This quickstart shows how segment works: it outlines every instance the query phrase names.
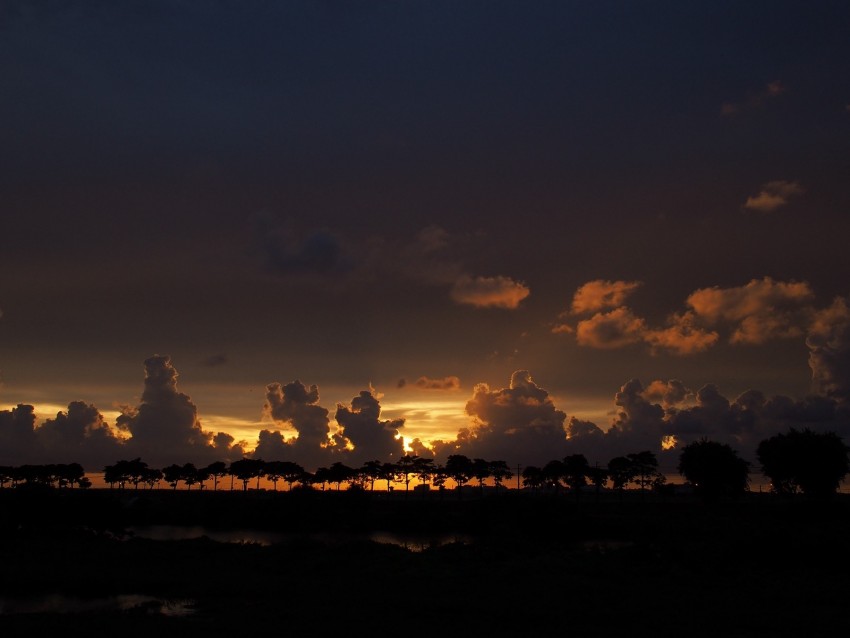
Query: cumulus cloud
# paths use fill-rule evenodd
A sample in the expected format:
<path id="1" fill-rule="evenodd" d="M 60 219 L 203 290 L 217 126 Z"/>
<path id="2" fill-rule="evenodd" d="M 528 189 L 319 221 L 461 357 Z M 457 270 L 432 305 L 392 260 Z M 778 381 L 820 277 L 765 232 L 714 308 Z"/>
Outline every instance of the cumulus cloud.
<path id="1" fill-rule="evenodd" d="M 123 440 L 118 438 L 95 406 L 81 401 L 74 401 L 69 404 L 66 412 L 58 412 L 55 418 L 45 420 L 37 429 L 38 438 L 43 449 L 44 458 L 56 463 L 70 463 L 77 462 L 90 469 L 100 469 L 105 465 L 104 460 L 112 462 L 120 457 L 123 447 Z"/>
<path id="2" fill-rule="evenodd" d="M 787 204 L 791 198 L 802 194 L 805 191 L 797 181 L 791 182 L 779 180 L 769 182 L 763 185 L 761 189 L 757 195 L 748 197 L 744 205 L 745 209 L 763 213 L 769 213 Z"/>
<path id="3" fill-rule="evenodd" d="M 276 424 L 293 429 L 295 434 L 287 439 L 280 430 L 261 430 L 253 456 L 267 461 L 278 460 L 293 461 L 312 471 L 321 466 L 326 466 L 337 460 L 341 461 L 347 444 L 343 437 L 331 432 L 328 410 L 319 404 L 319 393 L 317 385 L 305 386 L 299 379 L 285 385 L 274 383 L 267 385 L 264 414 L 272 419 Z"/>
<path id="4" fill-rule="evenodd" d="M 33 405 L 18 404 L 14 409 L 0 411 L 0 465 L 17 465 L 28 463 L 41 462 L 39 445 L 35 431 L 36 416 Z"/>
<path id="5" fill-rule="evenodd" d="M 648 329 L 643 335 L 644 341 L 649 344 L 653 352 L 665 351 L 680 355 L 689 355 L 705 351 L 715 345 L 719 339 L 719 333 L 707 330 L 696 325 L 696 318 L 693 312 L 687 311 L 681 314 L 675 313 L 669 318 L 667 327 L 656 329 Z"/>
<path id="6" fill-rule="evenodd" d="M 629 295 L 641 286 L 641 282 L 634 281 L 630 282 L 620 280 L 612 281 L 599 279 L 588 282 L 579 287 L 574 294 L 571 306 L 571 312 L 575 314 L 597 312 L 607 308 L 615 308 L 622 305 Z"/>
<path id="7" fill-rule="evenodd" d="M 723 288 L 718 286 L 696 290 L 686 298 L 687 310 L 671 313 L 663 327 L 653 327 L 627 306 L 621 306 L 579 321 L 574 329 L 567 323 L 554 325 L 552 333 L 575 333 L 578 345 L 603 349 L 614 349 L 642 342 L 648 345 L 653 354 L 664 352 L 677 355 L 692 355 L 709 349 L 720 341 L 721 335 L 717 328 L 727 331 L 729 344 L 762 344 L 772 340 L 803 336 L 815 310 L 812 304 L 815 296 L 808 283 L 776 281 L 769 277 L 754 279 L 742 286 Z M 611 295 L 610 303 L 622 299 Z M 593 307 L 592 303 L 580 307 Z"/>
<path id="8" fill-rule="evenodd" d="M 839 297 L 828 307 L 816 313 L 808 330 L 806 344 L 809 350 L 809 365 L 812 371 L 812 379 L 815 390 L 828 397 L 845 403 L 850 402 L 850 306 L 847 298 Z"/>
<path id="9" fill-rule="evenodd" d="M 404 419 L 380 420 L 381 411 L 379 398 L 373 390 L 364 391 L 352 399 L 349 406 L 338 404 L 334 418 L 341 427 L 341 433 L 354 448 L 348 454 L 350 463 L 359 465 L 369 460 L 377 459 L 389 461 L 395 461 L 404 455 L 404 443 L 399 431 L 404 425 Z"/>
<path id="10" fill-rule="evenodd" d="M 490 277 L 463 275 L 456 280 L 450 292 L 451 297 L 455 302 L 482 308 L 492 307 L 497 308 L 516 309 L 522 300 L 529 296 L 530 290 L 527 286 L 508 277 L 500 276 Z"/>
<path id="11" fill-rule="evenodd" d="M 188 395 L 180 392 L 177 387 L 177 372 L 168 356 L 155 355 L 144 361 L 145 372 L 144 389 L 139 406 L 122 414 L 118 419 L 118 426 L 131 434 L 125 445 L 127 454 L 142 458 L 151 465 L 164 465 L 189 462 L 203 464 L 222 459 L 213 442 L 213 433 L 204 431 L 198 418 L 196 406 Z"/>
<path id="12" fill-rule="evenodd" d="M 556 408 L 548 392 L 536 384 L 527 370 L 518 370 L 511 375 L 509 387 L 492 391 L 487 384 L 477 384 L 474 388 L 472 398 L 466 403 L 466 412 L 473 420 L 472 427 L 460 430 L 456 439 L 451 441 L 437 441 L 433 446 L 438 461 L 443 462 L 450 454 L 463 454 L 473 458 L 481 458 L 528 464 L 539 464 L 563 456 L 566 450 L 565 413 Z"/>
<path id="13" fill-rule="evenodd" d="M 760 344 L 773 339 L 801 336 L 814 294 L 806 282 L 782 282 L 766 277 L 762 279 L 754 279 L 743 286 L 727 288 L 714 287 L 696 290 L 687 299 L 687 304 L 699 318 L 712 324 L 723 322 L 732 323 L 734 328 L 729 342 L 743 344 Z"/>
<path id="14" fill-rule="evenodd" d="M 613 349 L 641 342 L 647 329 L 646 323 L 643 318 L 638 317 L 628 308 L 624 306 L 605 313 L 597 313 L 590 318 L 578 322 L 576 329 L 576 338 L 579 345 L 603 349 Z"/>
<path id="15" fill-rule="evenodd" d="M 743 111 L 761 108 L 768 101 L 774 99 L 786 92 L 787 88 L 781 81 L 775 80 L 765 85 L 762 89 L 749 93 L 743 100 L 735 102 L 726 102 L 721 105 L 721 114 L 725 116 L 733 116 Z"/>

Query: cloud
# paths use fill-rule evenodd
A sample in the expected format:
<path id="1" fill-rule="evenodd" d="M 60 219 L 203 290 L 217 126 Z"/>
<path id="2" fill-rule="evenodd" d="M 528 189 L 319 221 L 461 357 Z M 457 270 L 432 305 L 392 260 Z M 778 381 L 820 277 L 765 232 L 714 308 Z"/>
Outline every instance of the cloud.
<path id="1" fill-rule="evenodd" d="M 123 440 L 118 438 L 95 406 L 81 401 L 74 401 L 69 404 L 67 412 L 59 412 L 54 419 L 47 419 L 37 428 L 37 435 L 43 449 L 43 458 L 58 463 L 70 463 L 77 462 L 90 469 L 100 469 L 105 465 L 119 459 L 123 451 Z"/>
<path id="2" fill-rule="evenodd" d="M 693 392 L 689 389 L 680 381 L 676 379 L 667 381 L 659 380 L 654 380 L 643 390 L 642 395 L 645 399 L 659 403 L 666 407 L 671 407 L 679 405 L 686 401 L 689 397 L 693 396 Z"/>
<path id="3" fill-rule="evenodd" d="M 457 303 L 471 305 L 481 308 L 493 307 L 497 308 L 516 309 L 522 300 L 529 296 L 530 291 L 527 286 L 510 278 L 502 276 L 490 277 L 463 275 L 455 281 L 450 293 L 453 300 Z"/>
<path id="4" fill-rule="evenodd" d="M 415 383 L 418 388 L 430 390 L 455 390 L 460 388 L 460 379 L 456 376 L 447 376 L 440 379 L 433 379 L 426 376 L 420 376 Z"/>
<path id="5" fill-rule="evenodd" d="M 727 102 L 722 104 L 721 109 L 721 114 L 725 116 L 733 116 L 743 111 L 751 110 L 761 108 L 768 101 L 776 98 L 787 91 L 787 87 L 778 80 L 767 83 L 763 89 L 748 94 L 743 101 L 735 102 Z"/>
<path id="6" fill-rule="evenodd" d="M 568 323 L 557 324 L 550 330 L 554 333 L 575 333 L 577 343 L 582 346 L 604 349 L 614 349 L 642 342 L 648 345 L 652 354 L 664 352 L 676 355 L 692 355 L 708 350 L 720 341 L 720 333 L 714 327 L 721 327 L 729 331 L 728 343 L 758 345 L 773 340 L 803 336 L 815 310 L 812 305 L 814 294 L 807 282 L 784 282 L 765 277 L 752 280 L 743 286 L 724 288 L 718 286 L 695 290 L 686 300 L 687 310 L 670 314 L 664 327 L 655 328 L 648 325 L 645 319 L 637 315 L 628 306 L 621 306 L 607 312 L 598 312 L 591 317 L 579 321 L 574 330 Z M 610 294 L 606 303 L 622 299 Z M 600 295 L 588 295 L 587 299 L 599 299 Z M 603 302 L 595 302 L 582 307 L 593 307 Z M 618 295 L 624 288 L 614 287 Z"/>
<path id="7" fill-rule="evenodd" d="M 252 251 L 257 253 L 267 271 L 279 274 L 304 274 L 311 273 L 323 275 L 337 274 L 347 272 L 353 268 L 353 261 L 346 253 L 339 238 L 328 230 L 316 230 L 302 237 L 298 237 L 288 224 L 281 223 L 273 216 L 266 213 L 259 213 L 253 217 L 252 222 L 254 239 Z"/>
<path id="8" fill-rule="evenodd" d="M 571 312 L 575 314 L 597 312 L 606 308 L 615 308 L 622 305 L 629 295 L 641 286 L 641 282 L 634 281 L 628 282 L 619 280 L 615 281 L 603 280 L 599 279 L 588 282 L 578 288 L 574 294 L 571 306 Z"/>
<path id="9" fill-rule="evenodd" d="M 812 381 L 815 390 L 828 397 L 844 403 L 850 402 L 850 306 L 847 298 L 837 297 L 830 306 L 816 313 L 808 330 L 806 344 L 809 350 L 809 365 L 812 371 Z"/>
<path id="10" fill-rule="evenodd" d="M 681 314 L 674 313 L 668 320 L 668 325 L 664 328 L 647 330 L 643 335 L 643 340 L 650 345 L 653 352 L 663 350 L 679 355 L 690 355 L 705 351 L 715 345 L 719 339 L 719 334 L 696 326 L 696 318 L 694 313 L 688 311 Z"/>
<path id="11" fill-rule="evenodd" d="M 211 368 L 226 365 L 228 362 L 226 355 L 222 353 L 218 353 L 210 356 L 201 361 L 202 366 Z"/>
<path id="12" fill-rule="evenodd" d="M 197 464 L 204 464 L 221 459 L 221 451 L 213 445 L 213 433 L 204 431 L 197 416 L 197 408 L 189 396 L 177 390 L 177 372 L 168 356 L 155 355 L 144 361 L 145 373 L 144 388 L 139 406 L 122 414 L 118 419 L 118 426 L 130 433 L 131 437 L 125 444 L 125 453 L 142 458 L 152 466 L 191 462 Z M 234 455 L 241 451 L 233 449 Z"/>
<path id="13" fill-rule="evenodd" d="M 487 384 L 476 384 L 472 397 L 466 404 L 466 413 L 474 419 L 472 427 L 460 430 L 455 440 L 434 442 L 433 448 L 439 462 L 443 462 L 451 454 L 463 454 L 473 458 L 483 458 L 489 460 L 505 460 L 511 463 L 534 464 L 544 463 L 555 458 L 561 458 L 566 450 L 565 413 L 557 409 L 547 391 L 535 383 L 527 370 L 517 370 L 512 374 L 509 387 L 492 391 Z"/>
<path id="14" fill-rule="evenodd" d="M 641 318 L 634 315 L 628 307 L 620 307 L 606 313 L 597 313 L 590 318 L 578 322 L 576 329 L 576 338 L 579 345 L 603 349 L 613 349 L 641 342 L 647 329 L 645 321 Z"/>
<path id="15" fill-rule="evenodd" d="M 337 405 L 335 418 L 341 427 L 341 433 L 353 446 L 353 450 L 348 452 L 349 462 L 357 466 L 369 460 L 395 461 L 404 455 L 404 443 L 399 431 L 404 425 L 404 419 L 380 420 L 380 402 L 374 391 L 364 391 L 350 401 L 350 406 Z"/>
<path id="16" fill-rule="evenodd" d="M 35 431 L 36 418 L 33 405 L 18 404 L 14 409 L 0 411 L 0 465 L 18 465 L 26 463 L 41 462 L 40 448 Z"/>
<path id="17" fill-rule="evenodd" d="M 814 294 L 806 282 L 782 282 L 766 277 L 760 280 L 754 279 L 743 286 L 727 288 L 715 287 L 695 290 L 685 301 L 697 317 L 711 324 L 723 322 L 730 323 L 735 327 L 729 341 L 735 344 L 760 344 L 773 339 L 801 336 Z"/>
<path id="18" fill-rule="evenodd" d="M 754 196 L 748 197 L 743 208 L 762 213 L 769 213 L 787 204 L 791 198 L 802 194 L 804 190 L 798 182 L 791 182 L 779 180 L 769 182 L 763 185 L 759 193 Z"/>
<path id="19" fill-rule="evenodd" d="M 254 457 L 269 461 L 274 460 L 284 460 L 296 462 L 309 469 L 314 469 L 319 466 L 328 465 L 345 449 L 345 441 L 332 437 L 329 419 L 329 411 L 319 404 L 319 391 L 317 385 L 305 386 L 299 379 L 287 384 L 273 383 L 266 386 L 266 399 L 263 412 L 276 423 L 294 429 L 296 434 L 287 440 L 280 431 L 262 430 L 259 434 L 258 443 L 253 453 Z"/>

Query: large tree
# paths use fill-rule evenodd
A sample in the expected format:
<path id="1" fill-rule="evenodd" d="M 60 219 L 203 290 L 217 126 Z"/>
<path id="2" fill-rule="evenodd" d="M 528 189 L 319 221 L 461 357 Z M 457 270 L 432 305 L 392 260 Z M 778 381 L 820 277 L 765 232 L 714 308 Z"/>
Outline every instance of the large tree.
<path id="1" fill-rule="evenodd" d="M 707 500 L 713 500 L 722 496 L 738 496 L 746 490 L 749 482 L 749 463 L 738 457 L 737 453 L 728 445 L 706 439 L 702 439 L 687 445 L 683 448 L 679 458 L 678 472 L 687 480 L 701 497 Z"/>
<path id="2" fill-rule="evenodd" d="M 840 483 L 850 471 L 849 448 L 835 432 L 818 433 L 807 428 L 801 431 L 791 428 L 787 434 L 780 433 L 762 441 L 757 448 L 757 455 L 763 474 L 771 480 L 773 491 L 782 494 L 792 494 L 799 490 L 808 496 L 824 497 L 834 494 L 838 488 Z"/>

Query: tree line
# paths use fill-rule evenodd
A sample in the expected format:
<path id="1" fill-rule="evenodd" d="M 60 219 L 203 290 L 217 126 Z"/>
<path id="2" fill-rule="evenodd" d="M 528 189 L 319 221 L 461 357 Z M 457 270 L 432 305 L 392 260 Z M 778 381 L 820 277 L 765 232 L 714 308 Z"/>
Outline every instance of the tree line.
<path id="1" fill-rule="evenodd" d="M 413 481 L 442 490 L 450 478 L 459 489 L 471 484 L 483 489 L 490 478 L 497 491 L 515 475 L 505 461 L 471 458 L 460 454 L 450 455 L 443 466 L 429 458 L 408 454 L 393 462 L 369 461 L 356 468 L 337 462 L 311 473 L 295 462 L 244 458 L 227 464 L 221 460 L 199 468 L 191 463 L 169 465 L 160 469 L 150 467 L 140 458 L 119 461 L 103 468 L 104 481 L 112 488 L 152 489 L 164 482 L 176 490 L 181 483 L 188 489 L 205 489 L 210 482 L 213 490 L 218 490 L 221 481 L 229 476 L 229 489 L 234 490 L 238 481 L 240 490 L 247 491 L 252 484 L 259 490 L 261 478 L 271 482 L 275 491 L 281 482 L 290 490 L 348 486 L 352 490 L 374 490 L 376 485 L 386 481 L 386 491 L 392 491 L 395 484 L 403 484 L 406 492 Z M 835 492 L 850 470 L 849 449 L 837 434 L 792 429 L 788 432 L 775 435 L 761 442 L 756 451 L 762 474 L 770 480 L 773 493 L 788 495 L 799 492 L 811 496 L 827 496 Z M 570 491 L 578 495 L 587 487 L 610 488 L 621 493 L 630 486 L 643 490 L 663 491 L 668 488 L 654 452 L 644 450 L 612 458 L 606 466 L 590 465 L 584 454 L 575 454 L 537 466 L 525 466 L 519 477 L 524 487 L 534 491 Z M 684 446 L 680 452 L 677 470 L 696 493 L 706 499 L 738 496 L 749 488 L 751 465 L 728 445 L 704 438 Z M 91 482 L 79 463 L 65 464 L 25 465 L 16 467 L 0 466 L 0 487 L 36 484 L 60 488 L 91 488 Z"/>

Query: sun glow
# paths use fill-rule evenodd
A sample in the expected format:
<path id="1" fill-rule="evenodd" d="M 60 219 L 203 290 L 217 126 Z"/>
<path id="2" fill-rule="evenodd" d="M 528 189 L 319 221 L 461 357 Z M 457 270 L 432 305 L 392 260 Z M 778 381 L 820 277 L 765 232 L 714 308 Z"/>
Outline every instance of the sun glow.
<path id="1" fill-rule="evenodd" d="M 678 441 L 674 435 L 667 435 L 661 438 L 661 446 L 663 450 L 669 450 L 675 448 L 678 443 Z"/>

